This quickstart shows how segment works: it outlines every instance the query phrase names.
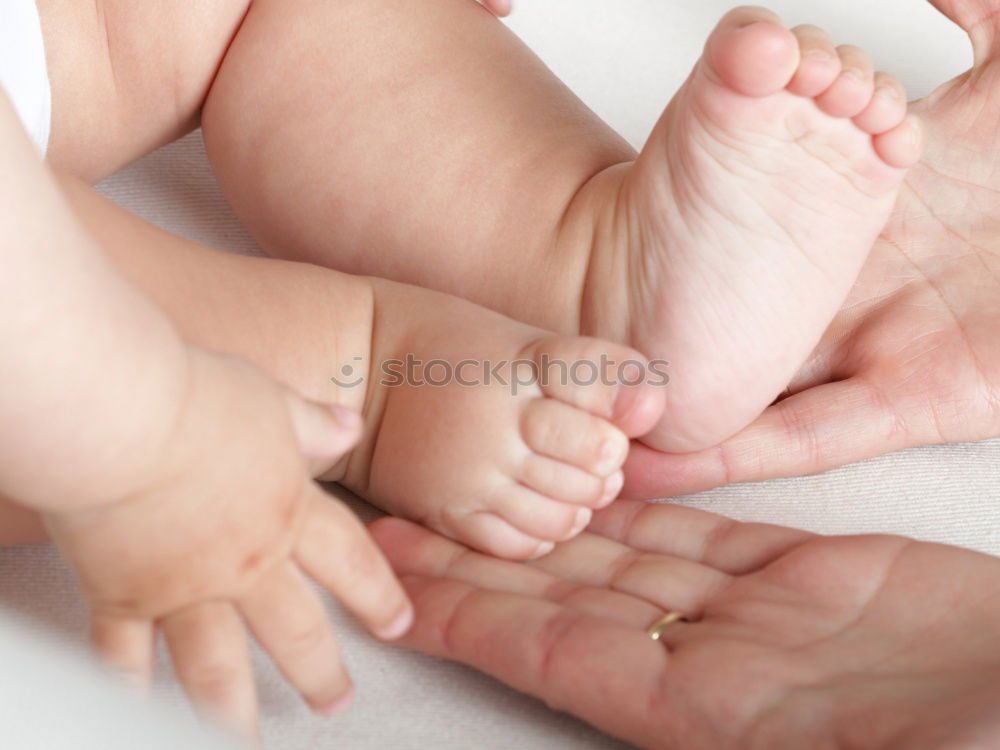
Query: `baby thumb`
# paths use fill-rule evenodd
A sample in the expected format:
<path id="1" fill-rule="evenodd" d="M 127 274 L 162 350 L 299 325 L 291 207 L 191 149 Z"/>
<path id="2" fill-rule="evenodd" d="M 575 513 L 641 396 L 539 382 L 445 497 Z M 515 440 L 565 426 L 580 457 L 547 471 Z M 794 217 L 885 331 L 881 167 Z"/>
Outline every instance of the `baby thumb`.
<path id="1" fill-rule="evenodd" d="M 358 440 L 362 431 L 362 417 L 356 412 L 343 406 L 309 401 L 291 392 L 286 392 L 286 398 L 293 427 L 298 443 L 314 477 L 319 477 L 329 471 Z"/>

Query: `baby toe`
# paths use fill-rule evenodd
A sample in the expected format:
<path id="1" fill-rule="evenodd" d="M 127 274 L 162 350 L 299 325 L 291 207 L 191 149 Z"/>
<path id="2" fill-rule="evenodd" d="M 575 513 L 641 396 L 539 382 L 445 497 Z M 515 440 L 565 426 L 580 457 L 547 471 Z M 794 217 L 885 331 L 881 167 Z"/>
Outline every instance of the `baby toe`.
<path id="1" fill-rule="evenodd" d="M 894 77 L 884 73 L 876 73 L 874 81 L 874 93 L 868 105 L 863 112 L 854 118 L 855 125 L 864 132 L 874 135 L 885 133 L 898 126 L 906 117 L 908 106 L 905 89 L 899 81 Z"/>
<path id="2" fill-rule="evenodd" d="M 548 397 L 611 421 L 631 437 L 638 437 L 648 432 L 660 420 L 665 404 L 664 386 L 669 381 L 662 368 L 666 363 L 653 363 L 631 348 L 589 338 L 548 337 L 533 343 L 523 355 L 535 363 L 540 389 Z"/>
<path id="3" fill-rule="evenodd" d="M 519 560 L 537 559 L 551 552 L 555 546 L 553 541 L 532 536 L 521 531 L 499 515 L 491 511 L 478 511 L 451 518 L 447 517 L 443 518 L 440 524 L 434 524 L 437 530 L 469 547 L 502 559 Z"/>
<path id="4" fill-rule="evenodd" d="M 906 169 L 916 164 L 922 155 L 925 139 L 923 127 L 919 118 L 914 115 L 909 115 L 900 125 L 885 133 L 875 136 L 873 140 L 875 151 L 884 162 L 890 166 L 900 169 Z"/>
<path id="5" fill-rule="evenodd" d="M 536 453 L 571 465 L 602 478 L 610 475 L 621 467 L 627 455 L 629 444 L 627 436 L 608 422 L 561 402 L 550 399 L 539 399 L 530 403 L 522 414 L 521 431 L 522 438 L 530 449 Z"/>
<path id="6" fill-rule="evenodd" d="M 799 60 L 798 47 L 795 37 L 782 23 L 779 17 L 766 9 L 755 7 L 741 7 L 730 12 L 723 18 L 708 40 L 704 59 L 711 77 L 740 94 L 752 97 L 764 97 L 775 93 L 786 87 L 798 67 Z"/>
<path id="7" fill-rule="evenodd" d="M 791 30 L 799 42 L 800 54 L 800 62 L 799 67 L 787 88 L 791 93 L 805 97 L 816 97 L 831 86 L 841 71 L 841 61 L 836 49 L 828 34 L 821 28 L 809 25 L 803 25 Z"/>
<path id="8" fill-rule="evenodd" d="M 845 45 L 837 48 L 841 65 L 841 72 L 827 90 L 816 97 L 816 103 L 822 111 L 833 117 L 852 118 L 860 114 L 868 105 L 871 99 L 874 87 L 874 66 L 869 56 L 861 48 Z"/>
<path id="9" fill-rule="evenodd" d="M 490 510 L 523 534 L 546 541 L 563 541 L 576 537 L 590 522 L 593 512 L 588 508 L 557 501 L 542 495 L 524 486 L 514 484 L 496 494 L 490 501 Z"/>
<path id="10" fill-rule="evenodd" d="M 520 480 L 523 485 L 541 494 L 558 501 L 597 508 L 604 498 L 608 480 L 566 463 L 533 453 L 525 461 L 521 470 Z"/>

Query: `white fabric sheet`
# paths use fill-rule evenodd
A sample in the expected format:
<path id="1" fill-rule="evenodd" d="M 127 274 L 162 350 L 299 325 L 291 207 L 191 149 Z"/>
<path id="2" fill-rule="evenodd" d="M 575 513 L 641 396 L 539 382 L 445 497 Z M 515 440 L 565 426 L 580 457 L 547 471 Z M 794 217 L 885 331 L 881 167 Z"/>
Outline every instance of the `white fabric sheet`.
<path id="1" fill-rule="evenodd" d="M 284 749 L 365 748 L 609 748 L 621 745 L 468 669 L 374 643 L 335 604 L 330 607 L 358 688 L 357 704 L 348 716 L 328 722 L 311 717 L 266 661 L 257 653 L 267 746 Z M 721 489 L 681 501 L 745 519 L 779 522 L 830 533 L 893 532 L 1000 553 L 1000 440 L 980 444 L 914 450 L 852 466 L 822 476 Z M 715 19 L 730 6 L 720 0 L 674 3 L 657 0 L 519 0 L 522 6 L 511 24 L 595 110 L 638 145 L 655 120 L 666 100 L 685 77 Z M 926 94 L 933 85 L 965 69 L 971 58 L 962 36 L 922 0 L 783 0 L 772 5 L 792 23 L 812 22 L 829 27 L 838 39 L 867 46 L 881 67 L 900 73 L 914 94 Z M 257 248 L 221 200 L 206 163 L 197 133 L 143 160 L 101 186 L 107 195 L 162 227 L 216 247 L 252 254 Z M 0 550 L 0 602 L 39 624 L 83 642 L 84 609 L 66 568 L 49 547 Z M 182 706 L 182 697 L 166 673 L 156 691 L 165 702 Z"/>

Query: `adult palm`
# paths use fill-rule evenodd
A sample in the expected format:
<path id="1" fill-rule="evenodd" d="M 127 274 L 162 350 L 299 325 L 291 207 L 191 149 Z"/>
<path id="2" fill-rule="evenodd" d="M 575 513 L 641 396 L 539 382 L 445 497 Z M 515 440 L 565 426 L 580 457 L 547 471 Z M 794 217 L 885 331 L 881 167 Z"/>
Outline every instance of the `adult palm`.
<path id="1" fill-rule="evenodd" d="M 970 34 L 976 54 L 975 68 L 913 105 L 927 124 L 928 149 L 924 160 L 911 171 L 893 218 L 874 250 L 847 302 L 783 398 L 743 432 L 713 450 L 683 456 L 660 454 L 637 445 L 628 468 L 627 497 L 658 497 L 701 490 L 728 483 L 814 473 L 882 453 L 925 444 L 972 441 L 1000 436 L 1000 0 L 936 0 L 935 5 Z"/>
<path id="2" fill-rule="evenodd" d="M 418 619 L 403 643 L 422 651 L 469 664 L 621 738 L 648 748 L 883 748 L 997 747 L 1000 742 L 1000 650 L 1000 560 L 972 552 L 893 537 L 820 537 L 799 531 L 757 524 L 742 524 L 689 508 L 624 501 L 599 514 L 589 532 L 532 565 L 500 561 L 467 550 L 420 527 L 393 518 L 377 521 L 372 530 L 414 599 Z M 659 643 L 651 640 L 645 629 L 670 609 L 686 612 L 694 621 L 669 626 Z"/>

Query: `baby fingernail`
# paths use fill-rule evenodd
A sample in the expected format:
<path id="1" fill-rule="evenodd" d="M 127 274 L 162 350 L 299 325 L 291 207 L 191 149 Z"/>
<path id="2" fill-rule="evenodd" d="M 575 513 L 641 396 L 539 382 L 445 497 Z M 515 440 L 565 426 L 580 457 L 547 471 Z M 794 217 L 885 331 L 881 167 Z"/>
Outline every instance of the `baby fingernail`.
<path id="1" fill-rule="evenodd" d="M 341 715 L 348 710 L 353 701 L 354 695 L 353 688 L 350 688 L 343 696 L 332 703 L 316 710 L 316 713 L 327 718 Z"/>
<path id="2" fill-rule="evenodd" d="M 398 615 L 389 624 L 378 631 L 379 637 L 385 640 L 395 640 L 403 636 L 409 630 L 413 623 L 414 615 L 412 608 L 408 607 Z"/>
<path id="3" fill-rule="evenodd" d="M 360 426 L 362 420 L 360 414 L 353 410 L 340 405 L 334 404 L 329 407 L 330 412 L 336 421 L 344 427 L 353 428 Z"/>

